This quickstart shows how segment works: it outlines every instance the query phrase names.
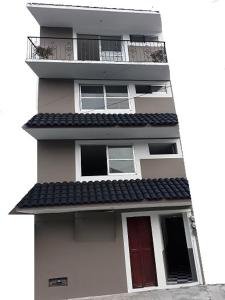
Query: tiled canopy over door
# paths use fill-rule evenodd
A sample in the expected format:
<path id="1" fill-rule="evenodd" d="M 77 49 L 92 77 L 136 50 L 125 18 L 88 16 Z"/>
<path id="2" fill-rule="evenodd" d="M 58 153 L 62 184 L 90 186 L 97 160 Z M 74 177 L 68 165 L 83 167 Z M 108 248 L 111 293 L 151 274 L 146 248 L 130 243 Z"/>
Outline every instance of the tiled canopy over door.
<path id="1" fill-rule="evenodd" d="M 153 245 L 152 232 L 151 228 L 150 217 L 131 217 L 127 219 L 128 235 L 130 255 L 130 259 L 132 278 L 132 282 L 133 288 L 141 288 L 151 286 L 156 286 L 157 284 L 155 261 Z"/>

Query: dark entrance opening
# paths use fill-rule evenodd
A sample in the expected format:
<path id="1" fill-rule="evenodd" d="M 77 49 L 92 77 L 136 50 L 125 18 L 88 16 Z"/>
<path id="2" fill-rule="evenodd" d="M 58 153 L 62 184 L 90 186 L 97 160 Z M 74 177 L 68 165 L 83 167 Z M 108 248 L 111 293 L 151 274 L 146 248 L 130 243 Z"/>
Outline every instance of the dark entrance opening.
<path id="1" fill-rule="evenodd" d="M 161 217 L 162 228 L 164 244 L 164 257 L 166 269 L 167 277 L 167 284 L 180 284 L 184 283 L 193 282 L 195 278 L 194 272 L 195 272 L 194 262 L 193 259 L 190 263 L 190 255 L 189 250 L 190 250 L 192 257 L 192 249 L 189 249 L 187 247 L 183 218 L 182 215 L 173 215 L 171 216 L 165 216 Z"/>

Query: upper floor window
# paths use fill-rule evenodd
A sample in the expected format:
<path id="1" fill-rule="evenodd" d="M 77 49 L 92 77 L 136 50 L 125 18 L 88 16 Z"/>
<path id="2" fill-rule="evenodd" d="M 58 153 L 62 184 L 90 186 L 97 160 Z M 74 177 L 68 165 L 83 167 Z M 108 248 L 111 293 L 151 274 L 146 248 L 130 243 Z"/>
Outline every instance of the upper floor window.
<path id="1" fill-rule="evenodd" d="M 137 43 L 141 42 L 142 43 L 147 42 L 158 41 L 158 36 L 154 35 L 130 35 L 130 41 L 133 42 L 139 42 Z"/>
<path id="2" fill-rule="evenodd" d="M 123 146 L 117 146 L 95 145 L 81 145 L 81 176 L 101 176 L 113 174 L 113 175 L 120 174 L 131 174 L 135 172 L 134 161 L 133 148 L 131 145 Z"/>
<path id="3" fill-rule="evenodd" d="M 168 89 L 166 84 L 156 84 L 152 85 L 135 85 L 136 93 L 137 94 L 156 94 L 160 95 L 169 93 L 168 92 Z"/>
<path id="4" fill-rule="evenodd" d="M 82 110 L 113 110 L 129 109 L 128 87 L 125 85 L 80 85 L 80 104 Z"/>
<path id="5" fill-rule="evenodd" d="M 174 158 L 182 158 L 182 151 L 181 144 L 179 139 L 156 139 L 158 140 L 153 140 L 148 143 L 148 151 L 150 155 L 149 158 L 152 159 Z"/>
<path id="6" fill-rule="evenodd" d="M 177 144 L 174 142 L 175 143 L 166 142 L 168 143 L 163 142 L 165 143 L 150 143 L 149 146 L 149 151 L 151 155 L 163 155 L 178 154 Z"/>
<path id="7" fill-rule="evenodd" d="M 134 163 L 133 150 L 132 146 L 108 146 L 108 157 L 109 173 L 134 173 Z"/>

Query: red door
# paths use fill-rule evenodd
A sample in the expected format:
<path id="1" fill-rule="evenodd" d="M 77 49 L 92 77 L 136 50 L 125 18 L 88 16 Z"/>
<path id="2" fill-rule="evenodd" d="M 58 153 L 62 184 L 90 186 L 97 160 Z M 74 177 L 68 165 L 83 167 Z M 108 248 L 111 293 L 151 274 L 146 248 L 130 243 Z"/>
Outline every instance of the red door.
<path id="1" fill-rule="evenodd" d="M 131 217 L 127 219 L 128 235 L 130 256 L 131 270 L 132 278 L 132 282 L 133 288 L 139 288 L 157 285 L 157 280 L 155 262 L 153 244 L 151 225 L 150 221 L 150 217 Z"/>

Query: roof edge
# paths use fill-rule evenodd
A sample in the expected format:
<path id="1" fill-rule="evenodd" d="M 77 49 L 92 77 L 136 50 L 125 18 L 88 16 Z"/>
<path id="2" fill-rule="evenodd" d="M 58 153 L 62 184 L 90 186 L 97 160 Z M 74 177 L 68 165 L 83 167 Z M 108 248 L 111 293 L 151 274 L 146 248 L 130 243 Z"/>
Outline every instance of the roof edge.
<path id="1" fill-rule="evenodd" d="M 90 10 L 110 11 L 118 11 L 131 13 L 147 13 L 160 14 L 160 12 L 158 10 L 150 9 L 149 10 L 145 9 L 138 9 L 124 8 L 106 7 L 88 6 L 77 5 L 67 4 L 62 4 L 44 3 L 34 2 L 31 2 L 27 3 L 27 8 L 32 7 L 46 7 L 71 9 Z"/>
<path id="2" fill-rule="evenodd" d="M 51 207 L 23 208 L 19 208 L 17 205 L 10 213 L 10 215 L 26 215 L 47 214 L 66 213 L 90 211 L 104 211 L 113 210 L 118 211 L 123 210 L 148 209 L 179 208 L 187 208 L 191 206 L 191 199 L 183 199 L 179 200 L 159 200 L 148 202 L 150 201 L 142 201 L 138 203 L 132 202 L 134 203 L 127 203 L 107 204 L 101 203 L 103 204 L 92 204 L 84 205 L 64 206 L 59 207 L 59 206 Z"/>

